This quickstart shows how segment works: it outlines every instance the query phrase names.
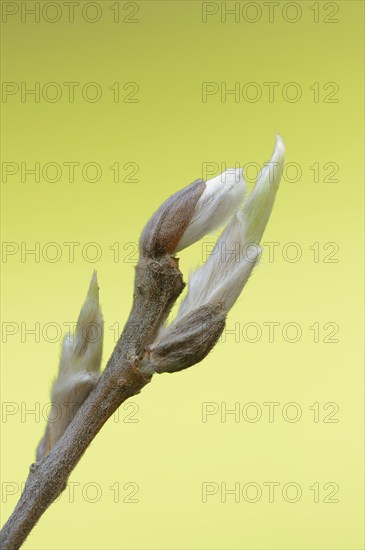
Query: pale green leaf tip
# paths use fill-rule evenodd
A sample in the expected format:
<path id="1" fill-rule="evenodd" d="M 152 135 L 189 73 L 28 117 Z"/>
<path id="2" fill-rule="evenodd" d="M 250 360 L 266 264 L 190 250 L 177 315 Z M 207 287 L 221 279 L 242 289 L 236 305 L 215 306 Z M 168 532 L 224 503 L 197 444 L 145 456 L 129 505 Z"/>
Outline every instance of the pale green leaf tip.
<path id="1" fill-rule="evenodd" d="M 97 271 L 95 270 L 94 269 L 91 279 L 87 296 L 86 300 L 87 299 L 91 299 L 97 301 L 95 302 L 99 302 L 99 289 L 97 277 Z"/>
<path id="2" fill-rule="evenodd" d="M 277 190 L 281 179 L 284 162 L 285 150 L 285 146 L 281 137 L 277 132 L 274 150 L 271 158 L 264 166 L 253 190 L 246 203 L 243 211 L 246 219 L 246 224 L 247 238 L 259 244 L 270 216 L 274 203 Z"/>

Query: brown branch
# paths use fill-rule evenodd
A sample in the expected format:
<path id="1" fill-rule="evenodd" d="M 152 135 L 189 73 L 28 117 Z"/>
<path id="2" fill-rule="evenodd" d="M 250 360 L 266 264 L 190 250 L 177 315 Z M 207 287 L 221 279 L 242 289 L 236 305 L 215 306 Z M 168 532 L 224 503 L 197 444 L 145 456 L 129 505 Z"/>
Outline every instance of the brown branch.
<path id="1" fill-rule="evenodd" d="M 184 285 L 176 260 L 165 254 L 158 259 L 141 259 L 136 269 L 134 296 L 133 306 L 124 330 L 97 385 L 78 411 L 62 437 L 44 459 L 31 465 L 30 470 L 23 493 L 13 513 L 1 531 L 0 538 L 0 546 L 2 550 L 15 550 L 20 547 L 44 512 L 66 487 L 68 478 L 70 474 L 91 442 L 107 420 L 122 403 L 131 396 L 138 394 L 151 378 L 142 373 L 138 366 L 145 347 L 152 342 L 160 325 L 167 316 L 174 302 L 183 289 Z"/>

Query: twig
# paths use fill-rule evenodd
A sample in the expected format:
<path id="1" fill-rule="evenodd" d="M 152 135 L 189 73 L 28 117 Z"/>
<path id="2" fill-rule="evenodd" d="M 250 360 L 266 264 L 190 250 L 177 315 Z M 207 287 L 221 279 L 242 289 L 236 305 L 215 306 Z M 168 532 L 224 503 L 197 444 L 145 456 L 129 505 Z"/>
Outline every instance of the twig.
<path id="1" fill-rule="evenodd" d="M 175 372 L 189 367 L 201 361 L 213 348 L 224 328 L 226 315 L 239 296 L 262 252 L 258 245 L 270 215 L 281 176 L 284 158 L 284 145 L 278 136 L 272 160 L 263 169 L 253 191 L 243 207 L 245 188 L 241 170 L 230 170 L 206 182 L 199 180 L 175 194 L 162 204 L 146 225 L 140 240 L 140 258 L 136 269 L 133 306 L 124 330 L 99 380 L 102 340 L 95 346 L 82 333 L 80 325 L 74 344 L 69 338 L 64 341 L 58 378 L 52 389 L 52 404 L 64 407 L 72 396 L 77 396 L 77 412 L 72 420 L 67 414 L 55 428 L 48 423 L 46 433 L 37 450 L 37 462 L 31 465 L 23 493 L 13 513 L 0 533 L 1 550 L 17 550 L 45 511 L 66 487 L 68 477 L 91 442 L 108 419 L 125 400 L 141 391 L 155 373 Z M 206 263 L 192 274 L 189 280 L 188 291 L 173 322 L 167 327 L 165 322 L 173 304 L 185 286 L 174 255 L 226 221 L 230 219 Z M 96 275 L 92 280 L 87 298 L 80 314 L 81 326 L 89 318 L 97 321 L 102 329 L 102 316 L 99 308 Z M 223 249 L 231 252 L 225 260 L 220 256 Z M 232 251 L 238 244 L 238 254 L 232 256 Z"/>
<path id="2" fill-rule="evenodd" d="M 153 341 L 159 326 L 168 313 L 172 305 L 184 287 L 176 262 L 165 256 L 158 261 L 151 259 L 140 263 L 136 269 L 134 304 L 123 332 L 96 387 L 81 406 L 65 433 L 48 455 L 40 462 L 32 464 L 23 493 L 13 513 L 1 531 L 1 550 L 14 550 L 19 548 L 44 512 L 66 487 L 68 477 L 91 442 L 107 420 L 126 399 L 139 393 L 144 386 L 150 382 L 151 376 L 143 374 L 139 369 L 139 357 L 143 353 L 144 347 Z"/>

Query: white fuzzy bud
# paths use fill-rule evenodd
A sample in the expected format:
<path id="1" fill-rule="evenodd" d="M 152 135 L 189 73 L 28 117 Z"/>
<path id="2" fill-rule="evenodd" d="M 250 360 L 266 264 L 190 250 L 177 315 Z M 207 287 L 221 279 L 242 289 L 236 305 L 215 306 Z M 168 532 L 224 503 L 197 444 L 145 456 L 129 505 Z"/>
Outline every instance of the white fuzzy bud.
<path id="1" fill-rule="evenodd" d="M 190 276 L 188 284 L 188 291 L 172 324 L 161 328 L 154 343 L 146 348 L 141 365 L 142 370 L 151 374 L 155 372 L 173 372 L 184 369 L 201 360 L 213 348 L 223 329 L 226 314 L 238 298 L 261 254 L 260 241 L 271 213 L 282 173 L 284 158 L 284 144 L 278 135 L 272 159 L 264 167 L 252 192 L 245 205 L 241 206 L 245 189 L 241 170 L 229 170 L 223 174 L 227 176 L 224 188 L 222 175 L 207 182 L 205 188 L 196 202 L 194 211 L 177 246 L 176 252 L 198 240 L 204 235 L 216 228 L 228 217 L 230 220 L 217 242 L 207 261 Z"/>
<path id="2" fill-rule="evenodd" d="M 176 318 L 173 324 L 193 310 L 206 304 L 222 303 L 225 313 L 231 308 L 239 296 L 261 254 L 261 248 L 258 246 L 271 213 L 278 187 L 280 182 L 284 160 L 284 145 L 279 135 L 276 141 L 274 153 L 269 163 L 264 167 L 252 192 L 243 208 L 234 215 L 219 238 L 214 249 L 206 262 L 190 276 L 187 295 L 182 302 Z"/>
<path id="3" fill-rule="evenodd" d="M 260 174 L 253 190 L 249 196 L 243 209 L 243 215 L 245 219 L 246 229 L 246 240 L 259 244 L 271 214 L 277 192 L 282 175 L 284 161 L 285 147 L 281 137 L 277 135 L 274 151 L 270 161 L 266 163 Z"/>
<path id="4" fill-rule="evenodd" d="M 175 323 L 173 327 L 164 334 L 151 345 L 146 348 L 145 355 L 140 364 L 140 369 L 146 374 L 152 375 L 155 372 L 159 373 L 168 372 L 176 372 L 187 368 L 201 361 L 209 353 L 216 343 L 224 328 L 225 324 L 225 315 L 220 304 L 213 305 L 206 305 L 196 309 L 192 312 L 184 317 L 180 322 Z"/>
<path id="5" fill-rule="evenodd" d="M 205 182 L 205 188 L 198 200 L 192 217 L 174 252 L 178 252 L 196 242 L 204 236 L 222 226 L 233 213 L 236 212 L 243 202 L 245 194 L 245 185 L 242 174 L 242 168 L 237 169 L 229 169 L 217 176 Z"/>
<path id="6" fill-rule="evenodd" d="M 64 339 L 60 363 L 59 376 L 64 377 L 68 377 L 70 373 L 86 371 L 91 372 L 98 372 L 100 368 L 103 339 L 103 319 L 99 303 L 99 289 L 97 279 L 96 271 L 93 272 L 87 296 L 80 312 L 74 336 L 67 334 Z"/>
<path id="7" fill-rule="evenodd" d="M 216 244 L 206 263 L 192 273 L 188 283 L 188 292 L 179 309 L 176 320 L 180 319 L 192 310 L 205 304 L 213 304 L 221 302 L 226 313 L 231 308 L 241 292 L 251 273 L 260 255 L 261 249 L 256 246 L 247 246 L 245 235 L 245 223 L 241 212 L 237 212 L 233 217 L 221 235 Z"/>
<path id="8" fill-rule="evenodd" d="M 76 329 L 73 338 L 69 333 L 65 337 L 63 342 L 58 375 L 52 387 L 51 393 L 52 405 L 49 415 L 49 420 L 44 438 L 41 441 L 37 450 L 37 461 L 46 456 L 65 431 L 75 414 L 97 382 L 100 374 L 103 339 L 103 320 L 99 304 L 99 290 L 97 281 L 96 272 L 94 272 L 90 284 L 88 294 L 80 312 Z"/>

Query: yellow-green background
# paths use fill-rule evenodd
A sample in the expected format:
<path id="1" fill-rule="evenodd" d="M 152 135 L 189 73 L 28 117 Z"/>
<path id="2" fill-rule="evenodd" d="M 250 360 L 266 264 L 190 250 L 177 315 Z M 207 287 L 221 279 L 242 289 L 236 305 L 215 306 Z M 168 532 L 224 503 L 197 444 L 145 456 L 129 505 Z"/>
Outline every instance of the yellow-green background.
<path id="1" fill-rule="evenodd" d="M 304 173 L 298 183 L 283 182 L 264 240 L 281 242 L 272 264 L 266 255 L 228 319 L 228 329 L 249 322 L 298 322 L 304 334 L 296 345 L 284 341 L 279 332 L 273 344 L 264 336 L 256 345 L 229 335 L 203 363 L 180 374 L 159 376 L 132 401 L 139 404 L 138 423 L 108 422 L 69 479 L 79 485 L 72 504 L 65 495 L 46 512 L 23 547 L 31 549 L 362 549 L 363 436 L 362 313 L 363 2 L 337 2 L 339 23 L 323 23 L 325 3 L 320 2 L 320 22 L 313 23 L 312 2 L 299 2 L 304 16 L 296 23 L 287 23 L 279 12 L 272 24 L 265 10 L 258 23 L 234 22 L 232 17 L 222 24 L 219 14 L 201 23 L 201 2 L 140 1 L 137 24 L 113 23 L 105 1 L 102 21 L 91 25 L 77 17 L 75 23 L 21 23 L 18 15 L 2 26 L 2 79 L 7 82 L 96 81 L 103 87 L 104 97 L 95 105 L 78 99 L 73 103 L 21 102 L 17 95 L 2 104 L 3 162 L 99 162 L 106 175 L 97 183 L 87 183 L 79 177 L 71 184 L 64 176 L 57 184 L 14 177 L 2 185 L 2 240 L 31 245 L 35 242 L 99 242 L 104 254 L 96 265 L 82 259 L 79 251 L 71 264 L 65 254 L 58 263 L 11 257 L 2 266 L 2 321 L 28 324 L 75 321 L 94 266 L 98 270 L 102 306 L 106 324 L 103 367 L 115 344 L 110 325 L 126 321 L 131 302 L 134 264 L 123 261 L 133 248 L 123 250 L 124 243 L 134 243 L 150 214 L 168 195 L 202 175 L 202 162 L 263 163 L 270 155 L 277 130 L 286 143 L 286 162 L 299 162 Z M 2 402 L 48 404 L 50 383 L 57 369 L 59 345 L 28 337 L 23 344 L 18 333 L 2 347 Z M 2 482 L 23 482 L 46 423 L 18 414 L 2 422 Z M 304 93 L 299 103 L 287 103 L 280 97 L 271 104 L 266 97 L 257 103 L 220 101 L 218 96 L 201 102 L 201 84 L 205 81 L 228 82 L 298 82 Z M 265 493 L 259 503 L 220 501 L 219 495 L 201 503 L 201 485 L 203 481 L 238 483 L 275 481 L 300 483 L 304 493 L 298 504 L 287 503 L 279 496 L 270 504 Z M 202 402 L 256 403 L 263 407 L 263 417 L 258 423 L 219 421 L 219 414 L 201 423 Z M 279 407 L 274 424 L 268 422 L 263 402 L 299 402 L 304 414 L 299 423 L 284 422 Z M 139 104 L 114 103 L 107 87 L 116 82 L 139 82 Z M 138 183 L 113 183 L 109 167 L 115 161 L 139 163 Z M 309 85 L 331 81 L 339 84 L 338 103 L 315 103 Z M 337 482 L 339 504 L 313 503 L 312 483 Z M 313 423 L 312 403 L 339 403 L 338 424 Z M 111 484 L 139 483 L 138 504 L 114 503 Z M 315 343 L 309 325 L 336 322 L 340 328 L 336 343 Z M 339 165 L 338 182 L 314 182 L 310 165 L 335 161 Z M 201 260 L 201 244 L 180 254 L 184 274 Z M 281 249 L 287 242 L 298 242 L 303 256 L 296 264 L 282 260 Z M 83 501 L 80 488 L 93 481 L 103 489 L 100 501 L 94 504 Z M 337 263 L 325 263 L 323 247 L 328 242 L 338 243 Z M 2 504 L 2 523 L 6 520 L 16 502 L 18 494 Z M 115 263 L 109 245 L 121 243 L 121 260 Z M 314 262 L 310 248 L 317 241 L 321 248 L 320 262 Z"/>

